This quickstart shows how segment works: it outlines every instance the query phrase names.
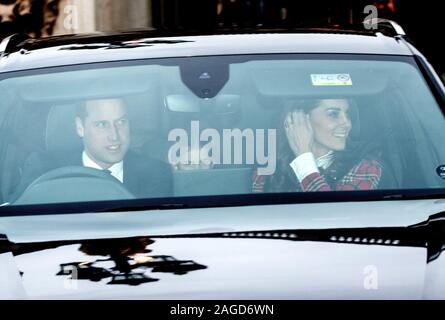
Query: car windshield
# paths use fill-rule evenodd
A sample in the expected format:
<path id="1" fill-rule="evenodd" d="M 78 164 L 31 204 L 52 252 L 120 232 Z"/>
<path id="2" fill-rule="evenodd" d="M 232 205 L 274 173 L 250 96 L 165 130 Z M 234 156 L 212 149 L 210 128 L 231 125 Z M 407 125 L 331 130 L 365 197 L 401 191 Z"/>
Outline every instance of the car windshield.
<path id="1" fill-rule="evenodd" d="M 294 194 L 345 191 L 357 192 L 362 191 L 424 189 L 443 189 L 445 185 L 444 117 L 438 102 L 413 57 L 326 54 L 310 55 L 277 54 L 155 59 L 101 63 L 15 72 L 2 75 L 0 83 L 0 200 L 5 206 L 145 199 L 168 199 L 180 197 L 197 197 L 255 194 L 259 197 L 277 193 Z"/>

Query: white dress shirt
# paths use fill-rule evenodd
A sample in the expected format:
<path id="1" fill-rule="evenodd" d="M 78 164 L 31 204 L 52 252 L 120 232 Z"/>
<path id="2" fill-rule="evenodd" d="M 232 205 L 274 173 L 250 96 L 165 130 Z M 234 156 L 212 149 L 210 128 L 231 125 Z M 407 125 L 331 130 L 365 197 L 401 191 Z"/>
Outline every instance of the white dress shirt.
<path id="1" fill-rule="evenodd" d="M 123 161 L 119 161 L 121 162 L 116 163 L 109 168 L 108 169 L 111 173 L 111 175 L 115 177 L 117 179 L 122 183 L 123 183 Z M 87 167 L 94 168 L 100 170 L 104 170 L 104 169 L 91 159 L 85 151 L 83 151 L 82 156 L 82 161 L 84 166 Z"/>
<path id="2" fill-rule="evenodd" d="M 309 175 L 313 173 L 319 173 L 318 167 L 319 168 L 327 169 L 332 163 L 334 159 L 334 155 L 333 151 L 329 151 L 328 153 L 316 159 L 315 158 L 312 152 L 309 152 L 302 154 L 294 159 L 290 164 L 290 165 L 298 179 L 300 183 Z"/>

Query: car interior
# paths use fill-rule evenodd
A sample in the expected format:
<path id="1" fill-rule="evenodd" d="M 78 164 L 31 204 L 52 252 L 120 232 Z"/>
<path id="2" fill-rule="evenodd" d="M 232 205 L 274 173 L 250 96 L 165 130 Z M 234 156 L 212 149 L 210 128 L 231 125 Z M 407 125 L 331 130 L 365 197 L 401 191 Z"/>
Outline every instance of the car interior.
<path id="1" fill-rule="evenodd" d="M 195 92 L 202 89 L 202 83 L 186 84 L 178 74 L 178 67 L 164 67 L 161 73 L 160 65 L 150 69 L 137 68 L 117 78 L 115 71 L 104 69 L 100 75 L 95 75 L 93 70 L 86 70 L 84 74 L 77 74 L 71 79 L 73 86 L 69 90 L 58 83 L 67 75 L 58 75 L 43 83 L 29 87 L 29 80 L 10 90 L 2 105 L 14 105 L 14 108 L 2 108 L 4 113 L 0 130 L 4 133 L 0 148 L 0 195 L 2 203 L 8 202 L 18 186 L 24 165 L 30 155 L 36 152 L 73 150 L 82 148 L 82 143 L 75 131 L 74 123 L 76 102 L 83 99 L 110 97 L 118 95 L 123 98 L 126 104 L 131 125 L 131 149 L 145 157 L 155 158 L 168 163 L 168 151 L 174 142 L 167 139 L 169 132 L 175 128 L 181 128 L 191 135 L 190 123 L 198 120 L 201 129 L 214 128 L 222 135 L 223 129 L 277 129 L 277 109 L 284 107 L 286 101 L 303 97 L 351 97 L 356 103 L 350 139 L 358 141 L 368 146 L 378 146 L 384 172 L 379 189 L 390 189 L 427 187 L 431 182 L 422 175 L 406 174 L 415 171 L 422 165 L 416 149 L 412 147 L 418 133 L 413 131 L 410 118 L 406 114 L 405 101 L 399 97 L 397 86 L 391 84 L 387 75 L 376 72 L 371 79 L 360 81 L 368 75 L 358 69 L 352 73 L 358 85 L 353 88 L 313 88 L 306 83 L 310 70 L 293 73 L 284 68 L 265 68 L 257 60 L 240 67 L 230 67 L 231 78 L 223 85 L 217 81 L 218 89 L 211 98 L 198 97 Z M 195 170 L 173 170 L 175 196 L 217 195 L 250 193 L 252 172 L 257 168 L 256 164 L 225 164 L 221 163 L 210 168 Z M 131 195 L 113 185 L 114 181 L 103 182 L 102 178 L 72 169 L 60 172 L 66 183 L 72 183 L 74 192 L 76 183 L 91 186 L 84 190 L 96 190 L 94 196 L 88 198 L 84 195 L 70 200 L 83 199 L 129 199 Z M 51 185 L 52 190 L 40 187 L 35 189 L 36 194 L 17 204 L 25 204 L 42 198 L 46 202 L 51 202 L 45 194 L 52 193 L 65 201 L 69 200 L 56 192 L 62 182 L 58 181 Z M 62 178 L 51 175 L 43 179 L 44 183 Z M 127 81 L 131 85 L 123 85 Z"/>

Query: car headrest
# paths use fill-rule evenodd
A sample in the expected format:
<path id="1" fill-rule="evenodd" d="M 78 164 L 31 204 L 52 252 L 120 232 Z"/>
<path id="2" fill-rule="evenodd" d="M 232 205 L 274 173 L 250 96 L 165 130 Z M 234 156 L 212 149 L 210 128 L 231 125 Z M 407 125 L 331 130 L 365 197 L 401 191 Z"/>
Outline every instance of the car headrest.
<path id="1" fill-rule="evenodd" d="M 60 105 L 51 107 L 47 119 L 45 138 L 46 149 L 49 151 L 64 150 L 73 150 L 82 148 L 82 139 L 77 135 L 75 127 L 76 105 L 72 104 L 68 105 Z"/>

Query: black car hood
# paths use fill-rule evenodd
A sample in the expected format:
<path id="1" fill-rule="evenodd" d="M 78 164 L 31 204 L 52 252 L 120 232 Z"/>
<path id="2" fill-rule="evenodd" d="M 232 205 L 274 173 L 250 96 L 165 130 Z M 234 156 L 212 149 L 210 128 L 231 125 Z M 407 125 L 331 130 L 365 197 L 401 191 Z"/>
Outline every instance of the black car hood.
<path id="1" fill-rule="evenodd" d="M 3 238 L 0 255 L 3 276 L 1 293 L 3 298 L 62 299 L 427 299 L 444 298 L 445 277 L 440 272 L 445 265 L 445 258 L 441 255 L 444 239 L 444 214 L 437 213 L 422 221 L 404 226 L 351 226 L 343 228 L 292 228 L 293 223 L 288 221 L 289 228 L 251 228 L 244 224 L 245 230 L 219 230 L 211 223 L 206 230 L 202 229 L 198 232 L 176 233 L 158 232 L 139 234 L 129 237 L 106 237 L 75 239 L 67 234 L 66 239 L 38 241 L 14 241 L 11 237 L 7 240 Z M 416 209 L 426 208 L 417 202 Z M 178 230 L 178 226 L 172 226 L 169 230 Z M 12 233 L 19 239 L 19 233 Z"/>

